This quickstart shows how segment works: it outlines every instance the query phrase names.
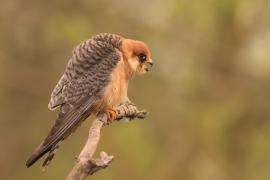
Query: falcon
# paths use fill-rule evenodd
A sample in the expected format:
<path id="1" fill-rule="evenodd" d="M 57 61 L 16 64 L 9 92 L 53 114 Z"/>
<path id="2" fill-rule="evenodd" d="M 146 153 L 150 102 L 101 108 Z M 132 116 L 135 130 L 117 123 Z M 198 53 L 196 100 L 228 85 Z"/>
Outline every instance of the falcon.
<path id="1" fill-rule="evenodd" d="M 26 166 L 29 167 L 48 152 L 48 155 L 43 164 L 43 167 L 48 165 L 52 159 L 56 150 L 61 142 L 65 139 L 87 118 L 92 114 L 105 113 L 110 121 L 114 120 L 116 113 L 113 109 L 121 104 L 129 101 L 127 94 L 128 88 L 128 83 L 131 77 L 137 74 L 143 74 L 147 72 L 153 64 L 151 57 L 150 51 L 146 43 L 136 40 L 128 39 L 115 34 L 106 33 L 102 33 L 96 35 L 89 39 L 80 43 L 73 51 L 63 75 L 58 82 L 52 92 L 48 107 L 51 111 L 59 107 L 59 113 L 53 126 L 46 137 L 41 144 L 33 154 L 26 162 Z"/>

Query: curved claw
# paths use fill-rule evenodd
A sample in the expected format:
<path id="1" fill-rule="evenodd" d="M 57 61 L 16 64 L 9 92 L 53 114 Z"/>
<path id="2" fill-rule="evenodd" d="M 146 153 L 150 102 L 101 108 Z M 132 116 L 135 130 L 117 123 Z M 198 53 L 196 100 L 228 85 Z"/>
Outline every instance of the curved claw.
<path id="1" fill-rule="evenodd" d="M 107 118 L 111 123 L 116 117 L 116 111 L 110 108 L 108 108 L 105 110 L 106 116 L 107 114 Z"/>

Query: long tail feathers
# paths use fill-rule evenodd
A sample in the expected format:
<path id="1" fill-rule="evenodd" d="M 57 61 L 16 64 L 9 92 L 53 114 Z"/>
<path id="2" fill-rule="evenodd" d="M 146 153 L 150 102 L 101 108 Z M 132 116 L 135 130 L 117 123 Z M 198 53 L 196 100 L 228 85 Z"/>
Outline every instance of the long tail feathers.
<path id="1" fill-rule="evenodd" d="M 56 151 L 59 147 L 61 141 L 68 137 L 71 133 L 75 131 L 80 124 L 91 114 L 91 110 L 94 99 L 90 98 L 85 101 L 85 103 L 79 105 L 80 108 L 73 108 L 69 111 L 67 113 L 63 114 L 60 113 L 55 123 L 50 132 L 41 145 L 33 155 L 26 161 L 26 165 L 28 168 L 32 165 L 45 154 L 49 151 L 49 153 L 43 164 L 43 167 L 48 166 L 51 161 L 53 158 Z"/>

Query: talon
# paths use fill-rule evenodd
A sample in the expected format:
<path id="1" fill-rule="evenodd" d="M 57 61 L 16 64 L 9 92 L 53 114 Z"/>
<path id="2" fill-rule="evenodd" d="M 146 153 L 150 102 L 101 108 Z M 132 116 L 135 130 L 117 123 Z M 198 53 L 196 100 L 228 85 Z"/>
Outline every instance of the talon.
<path id="1" fill-rule="evenodd" d="M 116 117 L 116 111 L 110 108 L 108 108 L 105 110 L 106 116 L 107 114 L 107 118 L 111 123 Z"/>

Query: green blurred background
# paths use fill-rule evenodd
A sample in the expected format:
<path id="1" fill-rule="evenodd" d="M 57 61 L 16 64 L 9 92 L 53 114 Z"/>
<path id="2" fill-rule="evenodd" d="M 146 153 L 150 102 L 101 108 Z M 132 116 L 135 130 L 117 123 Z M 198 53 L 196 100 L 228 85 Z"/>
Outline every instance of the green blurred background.
<path id="1" fill-rule="evenodd" d="M 14 0 L 0 1 L 0 113 L 0 180 L 64 179 L 73 165 L 75 156 L 79 153 L 85 142 L 92 119 L 88 119 L 61 147 L 51 165 L 42 173 L 40 161 L 30 169 L 25 168 L 25 161 L 39 144 L 54 122 L 57 112 L 50 112 L 47 107 L 51 91 L 63 72 L 71 51 L 79 42 L 101 32 L 111 32 L 130 38 L 142 40 L 148 43 L 151 49 L 155 65 L 149 74 L 134 78 L 130 84 L 129 97 L 140 108 L 145 108 L 150 112 L 147 119 L 134 121 L 130 123 L 119 122 L 103 129 L 101 141 L 97 152 L 103 150 L 114 155 L 115 159 L 111 166 L 89 178 L 99 180 L 144 180 L 148 179 L 163 180 L 270 180 L 270 174 L 270 4 L 269 0 L 170 0 L 142 1 L 122 0 L 116 1 L 94 0 L 64 0 L 52 1 L 30 0 L 24 1 Z"/>

